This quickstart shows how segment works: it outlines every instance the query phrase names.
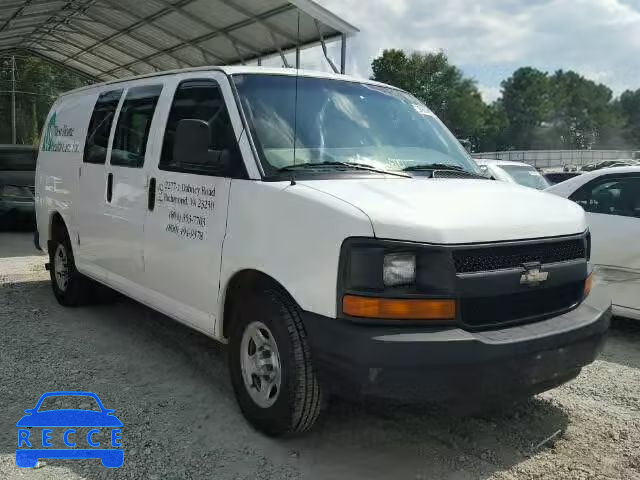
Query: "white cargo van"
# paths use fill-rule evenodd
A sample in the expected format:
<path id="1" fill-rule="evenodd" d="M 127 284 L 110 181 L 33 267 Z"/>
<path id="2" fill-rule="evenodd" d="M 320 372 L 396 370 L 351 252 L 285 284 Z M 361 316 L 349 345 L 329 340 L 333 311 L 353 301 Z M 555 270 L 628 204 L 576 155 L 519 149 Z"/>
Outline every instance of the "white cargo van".
<path id="1" fill-rule="evenodd" d="M 150 75 L 91 86 L 65 94 L 55 102 L 47 119 L 37 165 L 37 244 L 48 250 L 53 291 L 60 304 L 71 306 L 88 302 L 97 284 L 107 285 L 228 345 L 231 378 L 241 410 L 254 426 L 272 435 L 304 431 L 312 426 L 329 394 L 408 401 L 479 401 L 532 395 L 568 381 L 597 356 L 610 320 L 610 300 L 590 290 L 589 239 L 583 210 L 568 199 L 485 178 L 463 148 L 429 109 L 404 91 L 374 82 L 335 75 L 249 67 L 217 68 L 211 67 Z"/>

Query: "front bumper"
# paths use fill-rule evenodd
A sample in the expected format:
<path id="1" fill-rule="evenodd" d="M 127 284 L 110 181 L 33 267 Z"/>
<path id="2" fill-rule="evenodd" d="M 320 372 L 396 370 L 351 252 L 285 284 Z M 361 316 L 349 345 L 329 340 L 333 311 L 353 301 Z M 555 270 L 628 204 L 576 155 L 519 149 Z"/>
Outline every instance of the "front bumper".
<path id="1" fill-rule="evenodd" d="M 424 327 L 365 325 L 324 317 L 305 312 L 304 321 L 315 364 L 322 384 L 335 394 L 352 398 L 373 397 L 404 401 L 434 401 L 457 400 L 530 395 L 552 388 L 575 377 L 582 367 L 594 361 L 602 347 L 611 320 L 611 302 L 605 293 L 595 288 L 587 299 L 573 311 L 545 320 L 506 328 L 472 332 L 456 327 Z"/>

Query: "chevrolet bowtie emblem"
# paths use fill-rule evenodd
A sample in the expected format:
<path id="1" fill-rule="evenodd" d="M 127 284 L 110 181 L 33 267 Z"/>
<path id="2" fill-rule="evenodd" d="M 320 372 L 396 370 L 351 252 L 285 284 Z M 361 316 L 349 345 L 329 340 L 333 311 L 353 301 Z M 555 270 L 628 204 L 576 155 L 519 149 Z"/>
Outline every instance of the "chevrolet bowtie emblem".
<path id="1" fill-rule="evenodd" d="M 534 287 L 539 285 L 547 280 L 549 276 L 549 272 L 541 271 L 539 265 L 533 266 L 524 265 L 526 272 L 522 274 L 520 280 L 520 284 L 529 286 Z"/>

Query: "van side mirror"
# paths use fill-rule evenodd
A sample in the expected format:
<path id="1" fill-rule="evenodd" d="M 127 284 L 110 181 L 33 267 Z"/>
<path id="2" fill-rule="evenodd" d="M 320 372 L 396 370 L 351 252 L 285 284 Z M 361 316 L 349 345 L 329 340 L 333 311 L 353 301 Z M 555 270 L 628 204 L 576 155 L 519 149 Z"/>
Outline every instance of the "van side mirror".
<path id="1" fill-rule="evenodd" d="M 230 156 L 228 150 L 210 150 L 209 146 L 211 139 L 211 133 L 209 124 L 206 121 L 197 119 L 183 119 L 178 122 L 174 141 L 173 152 L 174 161 L 176 161 L 183 165 L 189 165 L 198 169 L 205 169 L 212 172 L 226 172 L 230 164 Z"/>

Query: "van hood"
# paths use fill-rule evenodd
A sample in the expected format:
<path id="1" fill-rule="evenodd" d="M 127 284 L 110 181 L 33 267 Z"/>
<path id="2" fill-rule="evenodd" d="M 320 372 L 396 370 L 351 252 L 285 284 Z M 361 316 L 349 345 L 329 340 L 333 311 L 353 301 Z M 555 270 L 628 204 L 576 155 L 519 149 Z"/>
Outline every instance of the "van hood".
<path id="1" fill-rule="evenodd" d="M 581 233 L 587 229 L 584 211 L 581 207 L 566 199 L 519 185 L 490 180 L 417 178 L 409 179 L 346 179 L 298 181 L 298 184 L 320 191 L 349 203 L 364 212 L 371 220 L 375 236 L 380 238 L 442 244 L 458 244 L 528 239 L 559 236 Z"/>

